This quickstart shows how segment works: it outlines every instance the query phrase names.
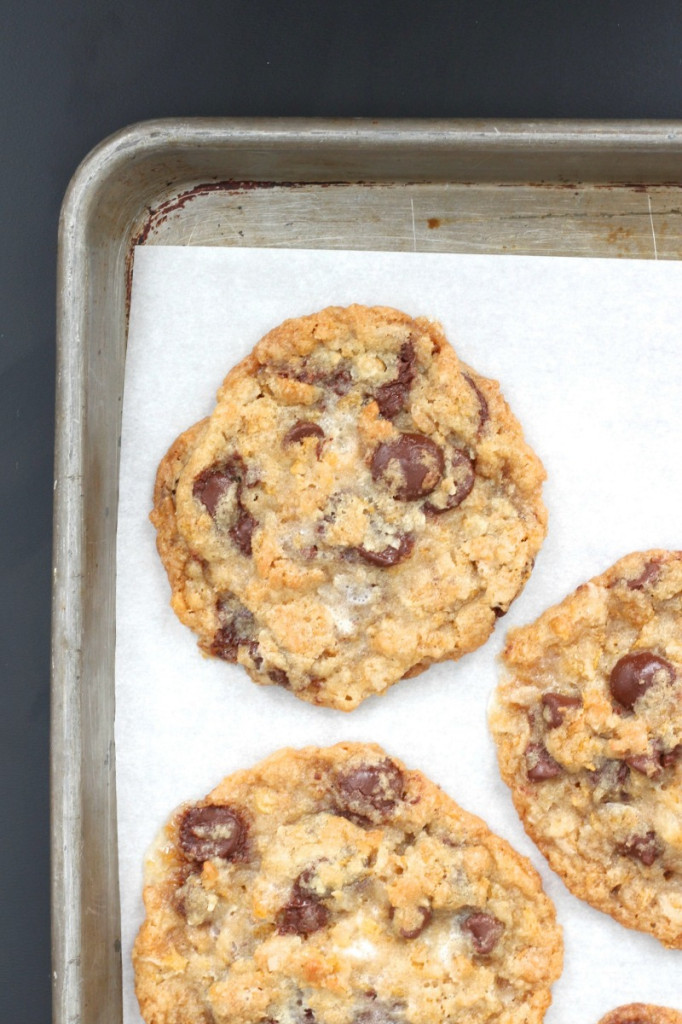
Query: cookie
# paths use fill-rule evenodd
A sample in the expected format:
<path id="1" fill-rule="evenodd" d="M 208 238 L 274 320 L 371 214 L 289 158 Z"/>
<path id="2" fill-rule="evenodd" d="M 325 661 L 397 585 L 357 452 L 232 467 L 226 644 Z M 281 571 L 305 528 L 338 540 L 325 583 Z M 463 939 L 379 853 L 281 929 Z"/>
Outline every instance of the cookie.
<path id="1" fill-rule="evenodd" d="M 682 1024 L 682 1013 L 672 1009 L 647 1004 L 637 1003 L 623 1006 L 616 1008 L 601 1019 L 597 1024 Z"/>
<path id="2" fill-rule="evenodd" d="M 203 653 L 241 664 L 257 683 L 282 685 L 306 701 L 346 710 L 434 662 L 457 658 L 482 644 L 525 583 L 547 528 L 541 494 L 544 472 L 494 383 L 461 364 L 437 324 L 386 308 L 330 308 L 284 324 L 269 333 L 224 380 L 213 415 L 182 434 L 164 458 L 158 472 L 151 518 L 157 530 L 157 546 L 171 582 L 173 610 L 197 634 Z"/>
<path id="3" fill-rule="evenodd" d="M 332 747 L 281 751 L 251 769 L 229 776 L 204 799 L 176 811 L 147 857 L 144 899 L 147 915 L 133 949 L 136 989 L 143 1017 L 150 1024 L 475 1024 L 483 1022 L 530 1024 L 541 1021 L 551 998 L 549 989 L 562 967 L 562 939 L 555 912 L 532 865 L 417 771 L 410 771 L 376 745 L 344 743 Z"/>
<path id="4" fill-rule="evenodd" d="M 656 550 L 627 556 L 526 627 L 510 632 L 502 658 L 507 673 L 498 688 L 489 718 L 502 772 L 526 829 L 572 892 L 627 926 L 653 934 L 667 947 L 682 948 L 682 553 Z"/>

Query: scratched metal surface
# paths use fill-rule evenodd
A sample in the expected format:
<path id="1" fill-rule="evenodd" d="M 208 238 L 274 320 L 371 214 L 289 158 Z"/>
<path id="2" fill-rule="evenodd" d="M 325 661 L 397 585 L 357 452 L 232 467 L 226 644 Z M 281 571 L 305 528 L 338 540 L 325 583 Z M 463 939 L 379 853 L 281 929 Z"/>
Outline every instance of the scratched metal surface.
<path id="1" fill-rule="evenodd" d="M 120 1024 L 121 994 L 114 747 L 115 552 L 120 424 L 132 250 L 136 244 L 263 246 L 680 258 L 682 222 L 682 124 L 675 122 L 487 122 L 233 121 L 224 119 L 151 122 L 129 128 L 101 144 L 78 169 L 65 198 L 59 228 L 57 423 L 53 597 L 52 722 L 53 987 L 55 1024 Z"/>
<path id="2" fill-rule="evenodd" d="M 299 248 L 400 250 L 653 258 L 680 258 L 682 236 L 682 199 L 679 188 L 667 186 L 531 185 L 452 184 L 418 184 L 311 186 L 240 190 L 226 186 L 224 192 L 192 192 L 187 204 L 166 214 L 163 202 L 150 216 L 145 244 L 260 246 Z M 355 233 L 349 237 L 349 223 L 353 224 Z"/>

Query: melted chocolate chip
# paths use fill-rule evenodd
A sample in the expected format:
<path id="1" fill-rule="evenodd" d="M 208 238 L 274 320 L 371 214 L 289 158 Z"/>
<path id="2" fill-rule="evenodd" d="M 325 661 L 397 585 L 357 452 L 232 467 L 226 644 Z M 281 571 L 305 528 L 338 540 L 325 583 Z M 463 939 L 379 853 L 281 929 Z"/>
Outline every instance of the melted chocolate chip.
<path id="1" fill-rule="evenodd" d="M 641 774 L 654 779 L 662 773 L 662 761 L 660 753 L 656 751 L 652 754 L 636 755 L 625 759 L 628 766 Z"/>
<path id="2" fill-rule="evenodd" d="M 210 647 L 210 653 L 214 656 L 231 663 L 237 663 L 239 642 L 233 633 L 230 627 L 221 627 L 214 635 Z"/>
<path id="3" fill-rule="evenodd" d="M 223 462 L 215 464 L 203 470 L 195 479 L 193 485 L 193 496 L 202 502 L 211 516 L 215 518 L 217 507 L 221 499 L 234 483 L 239 491 L 246 472 L 245 464 L 241 456 L 234 454 Z"/>
<path id="4" fill-rule="evenodd" d="M 543 708 L 543 717 L 548 729 L 553 729 L 562 725 L 564 720 L 564 712 L 569 708 L 582 707 L 582 702 L 581 698 L 567 696 L 552 692 L 548 692 L 542 695 L 541 701 Z"/>
<path id="5" fill-rule="evenodd" d="M 319 440 L 325 437 L 323 429 L 315 422 L 299 420 L 293 425 L 285 435 L 283 439 L 283 445 L 288 445 L 299 442 L 308 437 L 317 437 Z"/>
<path id="6" fill-rule="evenodd" d="M 236 547 L 246 556 L 252 555 L 252 538 L 253 532 L 258 524 L 254 517 L 240 505 L 235 525 L 230 528 L 229 534 Z"/>
<path id="7" fill-rule="evenodd" d="M 527 747 L 525 753 L 527 776 L 530 780 L 538 782 L 554 778 L 562 774 L 563 769 L 551 756 L 544 746 L 538 743 L 530 743 Z"/>
<path id="8" fill-rule="evenodd" d="M 618 852 L 638 860 L 645 866 L 651 866 L 661 855 L 663 851 L 660 843 L 654 831 L 650 831 L 643 835 L 639 836 L 633 835 L 617 847 Z"/>
<path id="9" fill-rule="evenodd" d="M 291 684 L 288 675 L 283 669 L 278 668 L 275 668 L 268 670 L 267 675 L 275 684 L 287 689 L 291 689 Z"/>
<path id="10" fill-rule="evenodd" d="M 627 764 L 635 770 L 651 778 L 656 778 L 665 770 L 673 767 L 682 756 L 682 744 L 679 744 L 670 750 L 666 751 L 661 740 L 655 740 L 652 751 L 645 754 L 632 756 L 626 759 Z"/>
<path id="11" fill-rule="evenodd" d="M 414 545 L 414 538 L 408 534 L 399 534 L 399 543 L 397 547 L 388 546 L 381 550 L 373 550 L 360 546 L 348 550 L 360 555 L 365 561 L 382 568 L 392 567 L 410 556 Z"/>
<path id="12" fill-rule="evenodd" d="M 332 391 L 340 396 L 345 395 L 353 385 L 353 377 L 347 365 L 341 364 L 330 372 L 305 360 L 297 369 L 289 368 L 280 371 L 280 376 L 294 379 L 300 382 L 318 386 Z"/>
<path id="13" fill-rule="evenodd" d="M 234 454 L 227 459 L 206 469 L 195 478 L 193 486 L 193 495 L 204 504 L 211 517 L 215 520 L 221 499 L 226 495 L 232 486 L 236 484 L 235 497 L 235 521 L 228 531 L 231 539 L 240 552 L 246 556 L 250 556 L 252 552 L 252 534 L 258 523 L 242 503 L 242 491 L 244 486 L 253 486 L 246 483 L 247 469 L 241 455 Z"/>
<path id="14" fill-rule="evenodd" d="M 630 769 L 626 763 L 618 760 L 607 760 L 596 770 L 589 773 L 588 780 L 594 785 L 595 789 L 601 791 L 601 802 L 628 802 L 630 798 L 628 793 L 624 789 L 630 774 Z"/>
<path id="15" fill-rule="evenodd" d="M 314 893 L 305 887 L 306 876 L 310 873 L 304 872 L 294 883 L 289 901 L 276 915 L 276 924 L 280 934 L 296 934 L 305 937 L 326 926 L 329 920 L 329 911 Z"/>
<path id="16" fill-rule="evenodd" d="M 332 372 L 325 380 L 325 386 L 339 396 L 346 395 L 353 385 L 353 378 L 350 370 L 346 367 L 341 366 Z"/>
<path id="17" fill-rule="evenodd" d="M 675 677 L 675 669 L 667 660 L 649 651 L 642 651 L 628 654 L 617 661 L 610 674 L 610 691 L 615 700 L 625 708 L 632 710 L 636 702 L 652 685 L 659 683 L 672 684 Z"/>
<path id="18" fill-rule="evenodd" d="M 466 917 L 462 924 L 462 929 L 470 934 L 475 951 L 482 955 L 490 954 L 497 944 L 504 930 L 504 924 L 492 915 L 484 912 L 476 912 Z"/>
<path id="19" fill-rule="evenodd" d="M 660 759 L 661 766 L 665 769 L 673 767 L 677 762 L 678 760 L 682 759 L 682 744 L 679 744 L 670 751 L 664 752 L 666 751 L 661 752 Z"/>
<path id="20" fill-rule="evenodd" d="M 429 438 L 422 434 L 402 434 L 396 439 L 379 445 L 371 459 L 371 472 L 374 480 L 380 480 L 389 488 L 395 499 L 402 501 L 412 501 L 427 496 L 437 486 L 443 475 L 445 463 L 442 449 Z"/>
<path id="21" fill-rule="evenodd" d="M 201 862 L 215 857 L 230 860 L 241 855 L 246 841 L 247 827 L 241 815 L 230 807 L 225 805 L 209 805 L 189 808 L 184 814 L 180 824 L 179 835 L 179 843 L 185 855 L 189 860 Z"/>
<path id="22" fill-rule="evenodd" d="M 458 448 L 448 447 L 445 454 L 445 475 L 453 477 L 452 487 L 444 499 L 436 504 L 430 501 L 424 504 L 424 512 L 428 515 L 437 515 L 450 510 L 459 506 L 470 493 L 473 488 L 475 480 L 475 474 L 473 462 L 466 452 Z"/>
<path id="23" fill-rule="evenodd" d="M 485 424 L 489 419 L 489 408 L 487 400 L 481 390 L 473 379 L 469 374 L 463 373 L 463 376 L 476 395 L 479 406 L 479 419 L 478 434 L 480 435 Z"/>
<path id="24" fill-rule="evenodd" d="M 238 652 L 239 646 L 244 645 L 248 646 L 254 659 L 257 654 L 257 644 L 254 639 L 256 625 L 254 615 L 231 594 L 222 594 L 217 603 L 217 610 L 218 618 L 222 625 L 215 634 L 210 649 L 211 654 L 229 662 L 236 663 L 238 659 Z"/>
<path id="25" fill-rule="evenodd" d="M 380 386 L 376 391 L 375 396 L 381 415 L 388 419 L 393 419 L 405 407 L 415 375 L 415 365 L 416 359 L 413 341 L 410 340 L 402 345 L 398 359 L 396 378 Z"/>
<path id="26" fill-rule="evenodd" d="M 647 586 L 656 582 L 660 576 L 661 566 L 659 561 L 653 560 L 646 564 L 641 574 L 634 579 L 627 581 L 628 588 L 632 590 L 642 590 Z"/>
<path id="27" fill-rule="evenodd" d="M 423 918 L 418 925 L 412 929 L 400 928 L 400 935 L 407 940 L 411 940 L 417 938 L 424 930 L 430 922 L 432 918 L 432 914 L 431 907 L 425 906 L 416 908 Z"/>
<path id="28" fill-rule="evenodd" d="M 338 806 L 342 810 L 361 817 L 376 818 L 378 812 L 381 819 L 388 817 L 403 796 L 404 784 L 403 773 L 394 762 L 387 758 L 378 763 L 358 766 L 338 775 L 336 781 L 336 794 Z"/>

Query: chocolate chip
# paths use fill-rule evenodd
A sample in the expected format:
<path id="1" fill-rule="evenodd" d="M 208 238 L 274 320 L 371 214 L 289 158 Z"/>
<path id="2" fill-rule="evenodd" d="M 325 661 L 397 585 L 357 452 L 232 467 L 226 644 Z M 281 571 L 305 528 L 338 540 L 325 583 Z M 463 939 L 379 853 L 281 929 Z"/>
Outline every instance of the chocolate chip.
<path id="1" fill-rule="evenodd" d="M 180 824 L 179 835 L 179 843 L 186 857 L 191 860 L 201 862 L 215 857 L 230 860 L 241 855 L 246 841 L 247 827 L 241 815 L 230 807 L 225 805 L 209 805 L 189 808 L 184 814 Z"/>
<path id="2" fill-rule="evenodd" d="M 382 568 L 392 567 L 410 556 L 414 545 L 414 538 L 408 534 L 398 534 L 399 543 L 397 547 L 389 545 L 380 550 L 373 550 L 360 546 L 347 550 L 358 553 L 365 561 Z"/>
<path id="3" fill-rule="evenodd" d="M 332 391 L 340 396 L 345 395 L 353 385 L 353 378 L 349 368 L 342 363 L 330 372 L 317 365 L 304 360 L 298 368 L 287 368 L 278 372 L 281 377 L 291 378 L 301 382 L 321 387 Z"/>
<path id="4" fill-rule="evenodd" d="M 237 484 L 238 492 L 246 473 L 246 469 L 243 459 L 238 454 L 234 454 L 222 462 L 213 465 L 203 470 L 195 479 L 193 485 L 193 496 L 202 502 L 211 516 L 215 518 L 218 505 L 221 499 L 228 491 L 233 484 Z"/>
<path id="5" fill-rule="evenodd" d="M 257 653 L 257 644 L 254 638 L 256 623 L 253 615 L 233 594 L 225 593 L 219 597 L 217 604 L 217 613 L 221 626 L 214 635 L 210 648 L 211 654 L 229 662 L 236 663 L 238 659 L 238 650 L 240 646 L 245 645 L 249 647 L 253 658 Z"/>
<path id="6" fill-rule="evenodd" d="M 193 495 L 202 502 L 213 519 L 216 520 L 221 499 L 227 494 L 232 486 L 236 484 L 234 500 L 236 510 L 234 522 L 228 532 L 234 544 L 243 555 L 250 556 L 252 552 L 252 534 L 258 523 L 242 503 L 242 494 L 243 486 L 253 486 L 247 483 L 247 468 L 241 456 L 235 453 L 227 459 L 206 469 L 195 478 L 193 486 Z"/>
<path id="7" fill-rule="evenodd" d="M 388 419 L 393 419 L 403 408 L 406 402 L 409 389 L 399 382 L 395 381 L 381 385 L 378 389 L 375 396 L 381 415 Z"/>
<path id="8" fill-rule="evenodd" d="M 253 532 L 258 524 L 254 517 L 240 505 L 235 525 L 230 528 L 229 534 L 236 547 L 246 556 L 252 555 L 252 538 Z"/>
<path id="9" fill-rule="evenodd" d="M 601 793 L 600 802 L 628 802 L 630 798 L 628 793 L 624 789 L 630 774 L 630 770 L 627 764 L 619 760 L 607 760 L 596 770 L 588 773 L 588 781 Z"/>
<path id="10" fill-rule="evenodd" d="M 666 769 L 673 767 L 682 756 L 682 744 L 677 745 L 669 751 L 665 750 L 661 740 L 654 740 L 653 751 L 645 754 L 632 756 L 626 759 L 628 765 L 637 771 L 651 778 L 656 778 Z"/>
<path id="11" fill-rule="evenodd" d="M 642 590 L 647 586 L 656 582 L 660 576 L 661 566 L 660 561 L 652 560 L 646 564 L 641 574 L 634 579 L 627 581 L 628 588 L 632 590 Z"/>
<path id="12" fill-rule="evenodd" d="M 632 710 L 637 700 L 653 685 L 657 683 L 673 684 L 675 676 L 675 670 L 669 661 L 649 651 L 628 653 L 616 663 L 611 671 L 609 683 L 612 696 L 625 708 Z"/>
<path id="13" fill-rule="evenodd" d="M 417 938 L 424 930 L 430 922 L 432 918 L 432 912 L 430 907 L 419 906 L 416 910 L 421 914 L 422 919 L 418 925 L 412 929 L 400 928 L 400 935 L 407 940 L 411 940 Z"/>
<path id="14" fill-rule="evenodd" d="M 437 495 L 438 500 L 432 500 L 424 504 L 424 512 L 428 515 L 437 515 L 450 510 L 459 506 L 470 493 L 473 488 L 475 480 L 475 474 L 473 461 L 466 452 L 458 448 L 448 446 L 445 451 L 445 466 L 444 475 L 452 477 L 453 483 L 450 490 L 445 496 Z"/>
<path id="15" fill-rule="evenodd" d="M 289 445 L 298 442 L 308 437 L 325 438 L 324 430 L 315 422 L 299 420 L 293 425 L 285 435 L 283 439 L 283 445 Z"/>
<path id="16" fill-rule="evenodd" d="M 530 780 L 538 782 L 554 778 L 562 774 L 563 769 L 551 756 L 544 746 L 539 743 L 530 743 L 527 747 L 525 753 L 527 776 Z"/>
<path id="17" fill-rule="evenodd" d="M 553 729 L 562 725 L 564 720 L 564 712 L 569 708 L 582 707 L 582 698 L 572 697 L 552 692 L 548 692 L 542 695 L 541 701 L 543 708 L 543 717 L 548 729 Z"/>
<path id="18" fill-rule="evenodd" d="M 627 765 L 641 774 L 654 779 L 662 773 L 662 760 L 659 751 L 652 754 L 637 755 L 626 758 Z"/>
<path id="19" fill-rule="evenodd" d="M 479 423 L 478 430 L 479 436 L 483 427 L 489 418 L 489 408 L 487 400 L 481 390 L 473 379 L 469 374 L 463 373 L 464 378 L 475 393 L 479 404 Z"/>
<path id="20" fill-rule="evenodd" d="M 350 370 L 346 367 L 341 366 L 334 371 L 326 378 L 325 382 L 326 386 L 339 396 L 347 394 L 353 384 L 353 378 Z"/>
<path id="21" fill-rule="evenodd" d="M 338 775 L 336 781 L 336 794 L 339 808 L 361 817 L 377 818 L 377 812 L 381 819 L 389 816 L 398 802 L 402 799 L 404 787 L 404 776 L 399 767 L 388 758 L 374 764 L 363 764 Z"/>
<path id="22" fill-rule="evenodd" d="M 397 367 L 397 378 L 382 385 L 376 391 L 375 396 L 381 415 L 388 419 L 393 419 L 406 405 L 408 397 L 415 375 L 415 365 L 416 359 L 413 341 L 410 340 L 402 345 L 398 358 Z"/>
<path id="23" fill-rule="evenodd" d="M 267 671 L 268 676 L 275 684 L 287 689 L 291 689 L 291 684 L 288 675 L 283 669 L 277 668 L 273 668 Z"/>
<path id="24" fill-rule="evenodd" d="M 413 501 L 430 494 L 442 478 L 445 464 L 442 450 L 432 439 L 420 434 L 406 433 L 393 440 L 380 444 L 375 451 L 371 461 L 371 472 L 374 480 L 381 480 L 389 489 L 395 499 L 402 501 Z"/>
<path id="25" fill-rule="evenodd" d="M 221 627 L 214 635 L 210 647 L 210 653 L 214 656 L 231 663 L 237 663 L 238 657 L 238 649 L 239 643 L 229 627 Z"/>
<path id="26" fill-rule="evenodd" d="M 329 912 L 323 904 L 312 898 L 301 899 L 293 900 L 277 913 L 276 922 L 280 934 L 297 934 L 305 937 L 322 928 L 329 922 Z"/>
<path id="27" fill-rule="evenodd" d="M 682 744 L 679 744 L 670 751 L 665 751 L 661 752 L 660 759 L 661 766 L 665 769 L 672 767 L 676 764 L 678 760 L 682 759 Z"/>
<path id="28" fill-rule="evenodd" d="M 638 860 L 646 866 L 651 866 L 661 855 L 663 851 L 660 843 L 654 831 L 649 831 L 644 835 L 633 835 L 617 847 L 618 852 Z"/>
<path id="29" fill-rule="evenodd" d="M 480 954 L 485 955 L 490 954 L 497 944 L 504 930 L 504 924 L 491 914 L 480 912 L 476 912 L 466 917 L 462 924 L 462 929 L 470 934 L 475 951 Z"/>
<path id="30" fill-rule="evenodd" d="M 276 915 L 276 924 L 280 934 L 296 934 L 305 937 L 326 926 L 329 920 L 329 911 L 316 895 L 305 887 L 306 876 L 310 874 L 304 872 L 294 883 L 289 901 Z"/>

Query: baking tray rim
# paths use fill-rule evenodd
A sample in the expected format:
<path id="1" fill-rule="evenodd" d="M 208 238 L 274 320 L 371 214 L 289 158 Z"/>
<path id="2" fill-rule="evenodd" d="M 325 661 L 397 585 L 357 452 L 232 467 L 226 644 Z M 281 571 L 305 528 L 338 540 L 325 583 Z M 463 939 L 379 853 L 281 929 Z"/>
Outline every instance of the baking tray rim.
<path id="1" fill-rule="evenodd" d="M 435 150 L 485 149 L 504 154 L 544 150 L 562 154 L 580 150 L 588 161 L 607 150 L 615 155 L 638 150 L 654 160 L 659 153 L 682 154 L 682 121 L 527 121 L 502 119 L 430 120 L 173 118 L 139 122 L 114 133 L 96 146 L 78 167 L 66 191 L 60 218 L 57 279 L 57 354 L 52 611 L 51 732 L 51 791 L 53 1018 L 57 1024 L 82 1020 L 82 985 L 86 966 L 82 961 L 82 740 L 81 689 L 84 645 L 83 610 L 87 569 L 83 533 L 84 512 L 89 496 L 84 490 L 84 443 L 88 429 L 85 360 L 89 339 L 86 320 L 89 287 L 88 238 L 98 201 L 118 175 L 135 162 L 181 146 L 205 151 L 256 146 L 271 152 L 294 145 L 313 154 L 326 146 L 341 152 L 354 148 L 359 160 L 371 161 L 377 151 L 398 152 L 419 147 Z M 131 245 L 134 211 L 127 223 L 128 232 L 122 250 Z M 362 177 L 365 182 L 394 180 L 386 177 L 373 178 L 371 173 Z M 323 176 L 306 178 L 311 183 L 328 180 Z M 665 184 L 652 173 L 652 184 Z"/>

